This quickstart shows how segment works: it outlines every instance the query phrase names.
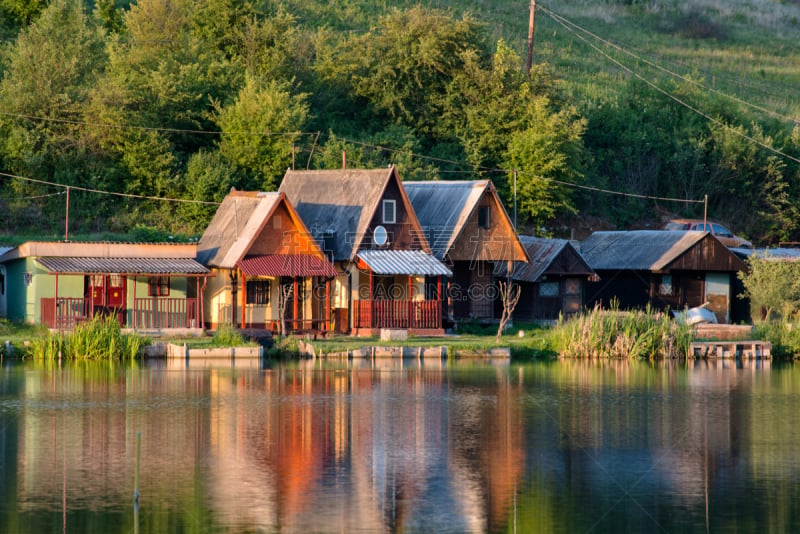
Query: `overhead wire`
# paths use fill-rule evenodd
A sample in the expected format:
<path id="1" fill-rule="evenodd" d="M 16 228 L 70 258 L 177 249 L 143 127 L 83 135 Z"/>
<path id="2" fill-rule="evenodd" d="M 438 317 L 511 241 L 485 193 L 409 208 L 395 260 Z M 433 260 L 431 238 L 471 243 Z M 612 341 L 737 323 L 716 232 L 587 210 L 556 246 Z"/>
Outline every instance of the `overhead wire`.
<path id="1" fill-rule="evenodd" d="M 598 47 L 589 41 L 582 35 L 569 26 L 559 15 L 551 16 L 554 20 L 590 47 L 623 70 L 657 91 L 658 92 L 698 115 L 736 135 L 780 156 L 800 164 L 800 159 L 775 148 L 731 126 L 720 120 L 713 117 L 696 107 L 686 102 L 642 76 L 631 68 L 614 58 Z M 553 13 L 552 11 L 546 11 L 547 15 Z"/>
<path id="2" fill-rule="evenodd" d="M 691 84 L 704 90 L 732 100 L 738 103 L 752 108 L 774 117 L 795 123 L 800 123 L 800 118 L 796 118 L 787 116 L 737 97 L 707 86 L 697 81 L 677 73 L 662 66 L 639 55 L 634 53 L 623 47 L 600 36 L 539 4 L 537 4 L 537 9 L 542 11 L 559 23 L 565 23 L 578 30 L 590 36 L 604 44 L 616 50 L 671 76 Z"/>

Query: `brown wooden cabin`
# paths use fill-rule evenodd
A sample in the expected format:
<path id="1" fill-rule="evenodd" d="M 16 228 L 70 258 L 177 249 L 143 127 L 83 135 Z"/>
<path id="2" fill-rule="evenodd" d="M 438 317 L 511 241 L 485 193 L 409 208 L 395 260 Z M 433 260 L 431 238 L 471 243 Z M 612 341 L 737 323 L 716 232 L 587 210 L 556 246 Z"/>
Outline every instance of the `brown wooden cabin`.
<path id="1" fill-rule="evenodd" d="M 450 270 L 434 257 L 395 167 L 365 170 L 358 169 L 287 171 L 279 190 L 290 200 L 318 243 L 333 261 L 337 272 L 334 282 L 332 313 L 337 319 L 337 331 L 367 336 L 383 328 L 398 328 L 421 334 L 443 334 L 441 308 L 443 279 L 451 274 Z"/>
<path id="2" fill-rule="evenodd" d="M 648 303 L 657 309 L 676 310 L 695 307 L 708 303 L 707 307 L 715 313 L 719 323 L 740 322 L 749 318 L 738 301 L 737 295 L 742 292 L 737 273 L 746 269 L 745 262 L 708 232 L 650 230 L 646 231 L 611 231 L 595 232 L 580 244 L 580 253 L 599 277 L 599 281 L 587 284 L 585 301 L 590 307 L 598 303 L 607 308 L 614 299 L 622 309 L 643 309 Z"/>
<path id="3" fill-rule="evenodd" d="M 581 311 L 583 306 L 583 298 L 586 283 L 598 277 L 572 244 L 568 240 L 542 238 L 520 235 L 519 240 L 525 248 L 530 261 L 526 264 L 516 263 L 510 278 L 520 286 L 520 298 L 513 314 L 514 322 L 551 322 L 557 320 L 560 316 L 567 317 Z M 494 274 L 499 280 L 509 277 L 509 272 L 505 264 L 499 264 Z"/>
<path id="4" fill-rule="evenodd" d="M 452 321 L 474 320 L 491 321 L 495 319 L 498 293 L 493 274 L 497 265 L 511 263 L 527 263 L 528 257 L 490 179 L 473 181 L 446 181 L 404 182 L 404 186 L 421 223 L 435 256 L 453 270 L 453 275 L 448 284 L 445 315 Z"/>
<path id="5" fill-rule="evenodd" d="M 274 193 L 233 191 L 224 199 L 197 245 L 197 260 L 209 267 L 215 275 L 210 281 L 205 300 L 208 327 L 215 329 L 221 324 L 228 324 L 245 329 L 263 329 L 279 334 L 283 322 L 287 332 L 304 333 L 332 333 L 335 321 L 330 312 L 332 281 L 336 272 L 284 194 Z"/>

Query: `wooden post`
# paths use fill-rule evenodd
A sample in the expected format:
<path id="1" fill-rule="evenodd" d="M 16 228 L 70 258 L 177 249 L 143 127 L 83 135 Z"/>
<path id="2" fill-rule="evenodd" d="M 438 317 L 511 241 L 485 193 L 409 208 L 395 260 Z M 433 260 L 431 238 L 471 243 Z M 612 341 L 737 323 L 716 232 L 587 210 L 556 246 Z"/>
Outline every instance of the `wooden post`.
<path id="1" fill-rule="evenodd" d="M 408 310 L 407 328 L 411 328 L 413 323 L 412 320 L 413 311 L 412 292 L 412 283 L 413 277 L 409 273 L 408 284 L 408 289 L 407 293 L 408 302 L 407 306 Z"/>
<path id="2" fill-rule="evenodd" d="M 293 277 L 293 312 L 292 329 L 297 331 L 297 324 L 299 304 L 298 281 L 297 277 Z"/>
<path id="3" fill-rule="evenodd" d="M 373 322 L 373 313 L 374 309 L 373 302 L 373 272 L 371 269 L 369 272 L 369 290 L 368 295 L 369 323 L 369 327 L 372 328 L 374 323 Z"/>
<path id="4" fill-rule="evenodd" d="M 59 317 L 58 308 L 59 308 L 58 303 L 58 272 L 55 275 L 55 291 L 53 319 L 52 325 L 56 328 L 58 328 L 58 315 Z"/>
<path id="5" fill-rule="evenodd" d="M 440 316 L 438 322 L 440 327 L 442 326 L 443 312 L 444 299 L 442 297 L 442 276 L 438 274 L 437 279 L 437 299 L 439 300 L 439 304 L 437 307 Z"/>
<path id="6" fill-rule="evenodd" d="M 70 187 L 66 187 L 66 210 L 65 233 L 65 242 L 69 242 L 69 213 L 70 191 Z"/>
<path id="7" fill-rule="evenodd" d="M 243 330 L 246 326 L 246 276 L 244 272 L 240 270 L 241 276 L 241 319 L 241 327 Z"/>
<path id="8" fill-rule="evenodd" d="M 331 330 L 331 304 L 330 300 L 331 296 L 331 279 L 326 279 L 326 285 L 325 306 L 324 310 L 325 324 L 325 330 L 326 332 Z"/>
<path id="9" fill-rule="evenodd" d="M 534 34 L 535 12 L 535 0 L 531 0 L 530 7 L 529 22 L 528 43 L 528 47 L 527 68 L 526 73 L 529 77 L 532 65 L 532 58 L 534 42 Z"/>

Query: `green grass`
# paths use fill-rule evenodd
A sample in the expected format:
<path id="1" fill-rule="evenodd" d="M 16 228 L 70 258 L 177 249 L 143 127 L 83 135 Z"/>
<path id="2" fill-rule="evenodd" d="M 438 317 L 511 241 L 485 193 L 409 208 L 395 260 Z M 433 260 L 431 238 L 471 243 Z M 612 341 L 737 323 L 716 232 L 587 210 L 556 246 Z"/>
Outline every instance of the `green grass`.
<path id="1" fill-rule="evenodd" d="M 108 317 L 104 318 L 96 316 L 92 319 L 79 325 L 71 332 L 66 333 L 58 332 L 49 332 L 32 340 L 26 351 L 35 361 L 72 360 L 132 360 L 136 358 L 144 347 L 149 343 L 149 339 L 136 334 L 123 334 L 115 317 Z"/>

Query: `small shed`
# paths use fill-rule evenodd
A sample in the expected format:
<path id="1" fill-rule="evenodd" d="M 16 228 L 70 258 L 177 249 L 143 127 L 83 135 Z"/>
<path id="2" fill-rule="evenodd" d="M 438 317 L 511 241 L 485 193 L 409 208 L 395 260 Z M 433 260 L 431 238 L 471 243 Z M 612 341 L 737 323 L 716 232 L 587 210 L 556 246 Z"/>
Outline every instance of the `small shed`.
<path id="1" fill-rule="evenodd" d="M 742 287 L 736 273 L 748 268 L 743 260 L 708 232 L 686 231 L 645 230 L 641 231 L 609 231 L 595 232 L 580 244 L 580 253 L 599 277 L 599 281 L 587 284 L 585 302 L 590 306 L 597 304 L 608 306 L 615 300 L 621 309 L 641 309 L 649 304 L 658 309 L 681 309 L 705 305 L 715 313 L 719 323 L 737 322 L 747 318 L 739 316 L 741 307 L 734 305 Z"/>
<path id="2" fill-rule="evenodd" d="M 498 264 L 494 275 L 500 279 L 509 277 L 520 285 L 520 298 L 513 315 L 513 319 L 518 322 L 550 322 L 556 320 L 561 316 L 567 316 L 577 313 L 582 309 L 585 286 L 588 281 L 596 280 L 597 276 L 572 243 L 562 239 L 551 239 L 520 235 L 519 238 L 530 259 L 529 263 L 518 263 L 510 274 L 505 264 Z"/>

